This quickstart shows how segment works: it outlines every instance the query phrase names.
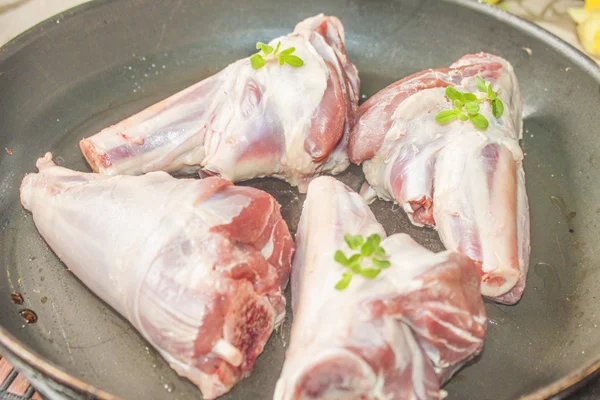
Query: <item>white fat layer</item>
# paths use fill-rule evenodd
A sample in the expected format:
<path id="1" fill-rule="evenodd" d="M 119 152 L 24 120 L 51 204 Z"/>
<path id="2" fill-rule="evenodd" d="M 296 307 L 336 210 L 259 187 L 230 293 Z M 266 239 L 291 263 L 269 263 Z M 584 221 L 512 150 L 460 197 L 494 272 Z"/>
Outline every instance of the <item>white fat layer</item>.
<path id="1" fill-rule="evenodd" d="M 330 71 L 323 57 L 311 43 L 311 37 L 316 35 L 313 25 L 318 25 L 326 17 L 319 15 L 299 23 L 294 32 L 271 40 L 270 45 L 274 47 L 281 41 L 280 51 L 291 47 L 295 48 L 294 55 L 300 57 L 304 63 L 300 68 L 279 64 L 276 59 L 269 60 L 266 65 L 257 70 L 253 69 L 248 58 L 236 61 L 218 73 L 93 136 L 89 140 L 96 148 L 96 153 L 100 155 L 121 147 L 127 155 L 111 161 L 113 166 L 100 169 L 107 174 L 139 174 L 157 170 L 177 172 L 202 168 L 233 181 L 241 181 L 257 177 L 272 176 L 282 178 L 304 189 L 307 181 L 316 174 L 329 172 L 336 173 L 343 171 L 349 164 L 346 148 L 346 132 L 339 145 L 323 160 L 316 163 L 305 149 L 305 142 L 316 114 L 324 106 L 323 101 Z M 343 67 L 349 70 L 347 79 L 354 85 L 359 86 L 355 67 L 349 63 Z M 336 18 L 327 21 L 333 31 L 339 33 L 343 42 L 343 27 Z M 335 59 L 336 50 L 326 43 L 324 49 Z M 348 97 L 351 107 L 356 107 L 356 96 L 352 92 Z M 249 88 L 255 88 L 261 99 L 247 93 Z M 341 69 L 337 72 L 341 81 L 346 75 Z M 342 62 L 347 61 L 341 54 Z"/>
<path id="2" fill-rule="evenodd" d="M 261 251 L 261 253 L 265 259 L 268 259 L 271 255 L 274 249 L 273 237 L 270 237 L 268 241 Z"/>
<path id="3" fill-rule="evenodd" d="M 126 176 L 111 177 L 73 171 L 53 165 L 49 155 L 38 162 L 40 172 L 26 176 L 21 187 L 22 205 L 32 212 L 36 227 L 55 253 L 87 287 L 130 321 L 140 332 L 170 363 L 177 371 L 199 385 L 207 399 L 223 394 L 234 382 L 228 381 L 225 388 L 219 376 L 201 373 L 194 358 L 199 329 L 205 322 L 214 295 L 227 292 L 229 283 L 221 273 L 247 260 L 247 254 L 237 247 L 227 248 L 229 265 L 220 256 L 226 244 L 223 236 L 211 233 L 212 227 L 228 225 L 250 204 L 251 198 L 234 192 L 218 191 L 215 195 L 214 190 L 226 183 L 221 179 L 175 179 L 165 172 L 153 172 L 140 177 Z M 282 296 L 278 288 L 262 297 L 256 294 L 250 282 L 236 286 L 236 298 L 259 303 L 266 309 L 271 306 L 266 296 Z M 225 338 L 214 345 L 213 352 L 234 366 L 240 366 L 244 356 Z M 264 210 L 265 224 L 271 214 Z M 226 321 L 235 325 L 235 315 Z"/>
<path id="4" fill-rule="evenodd" d="M 453 251 L 460 250 L 472 258 L 481 262 L 484 275 L 482 291 L 485 296 L 498 297 L 508 292 L 526 277 L 529 260 L 529 216 L 522 163 L 523 153 L 518 142 L 522 135 L 522 98 L 512 65 L 497 57 L 492 60 L 502 63 L 502 69 L 493 85 L 504 105 L 504 114 L 497 120 L 488 101 L 480 103 L 480 112 L 489 122 L 488 130 L 480 131 L 469 121 L 456 120 L 446 125 L 437 124 L 434 117 L 438 112 L 454 108 L 442 87 L 421 90 L 401 102 L 393 112 L 391 125 L 377 154 L 362 165 L 368 182 L 381 199 L 398 201 L 415 225 L 420 225 L 413 217 L 411 202 L 426 196 L 433 200 L 434 221 L 446 248 Z M 481 154 L 484 148 L 490 144 L 499 145 L 508 152 L 501 150 L 496 173 L 491 174 Z M 481 97 L 473 77 L 459 79 L 455 87 L 462 92 L 471 92 Z M 464 248 L 461 243 L 470 235 L 478 237 L 482 248 Z M 456 230 L 456 217 L 460 217 L 464 223 L 464 230 Z M 504 280 L 504 284 L 488 284 L 487 280 L 496 277 Z M 401 190 L 396 194 L 394 185 L 397 179 L 402 179 Z M 433 71 L 438 78 L 448 80 L 447 74 Z M 457 70 L 449 73 L 455 79 L 461 75 Z M 389 102 L 394 96 L 382 97 L 382 102 Z M 452 66 L 456 67 L 471 62 L 463 61 Z M 402 90 L 410 91 L 409 82 Z M 398 165 L 406 166 L 399 172 Z M 506 198 L 513 196 L 511 202 Z"/>
<path id="5" fill-rule="evenodd" d="M 289 346 L 283 370 L 274 396 L 275 400 L 292 399 L 304 376 L 317 366 L 343 357 L 346 361 L 344 365 L 363 365 L 345 385 L 364 392 L 367 398 L 380 400 L 397 398 L 401 394 L 388 391 L 396 373 L 412 382 L 405 390 L 413 390 L 413 399 L 437 398 L 430 388 L 440 386 L 430 359 L 409 325 L 403 322 L 403 315 L 388 315 L 382 319 L 372 320 L 366 305 L 377 300 L 385 300 L 423 288 L 423 282 L 419 277 L 436 266 L 449 263 L 451 252 L 435 254 L 417 244 L 407 235 L 399 234 L 388 237 L 362 198 L 340 182 L 330 177 L 319 177 L 310 184 L 297 232 L 297 246 L 292 268 L 292 295 L 294 318 Z M 382 246 L 390 256 L 391 267 L 382 271 L 376 279 L 370 280 L 355 275 L 349 285 L 343 292 L 334 288 L 345 269 L 333 260 L 335 251 L 340 249 L 347 254 L 352 253 L 343 238 L 346 233 L 359 234 L 365 237 L 377 232 L 383 239 Z M 385 349 L 388 345 L 395 353 L 396 371 L 376 371 L 352 351 L 349 355 L 346 349 Z M 345 399 L 344 392 L 328 392 L 324 399 Z M 455 329 L 456 335 L 472 340 L 467 332 Z M 409 369 L 413 372 L 409 379 L 405 375 Z M 391 373 L 391 377 L 385 378 L 384 373 Z M 474 301 L 481 301 L 478 295 Z"/>

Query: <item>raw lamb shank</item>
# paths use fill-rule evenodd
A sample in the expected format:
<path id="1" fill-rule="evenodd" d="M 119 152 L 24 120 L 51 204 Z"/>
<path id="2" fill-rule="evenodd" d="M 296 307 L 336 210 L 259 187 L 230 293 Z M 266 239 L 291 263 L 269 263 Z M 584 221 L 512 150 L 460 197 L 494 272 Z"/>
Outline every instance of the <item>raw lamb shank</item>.
<path id="1" fill-rule="evenodd" d="M 481 53 L 462 57 L 449 68 L 425 70 L 392 84 L 372 97 L 358 109 L 356 123 L 349 140 L 349 153 L 352 163 L 361 163 L 370 188 L 381 198 L 395 201 L 402 206 L 415 225 L 435 227 L 447 249 L 465 254 L 481 266 L 482 294 L 500 303 L 513 304 L 519 300 L 524 290 L 530 254 L 529 215 L 523 166 L 523 155 L 518 142 L 522 133 L 522 98 L 513 68 L 505 59 L 489 54 Z M 458 119 L 444 125 L 436 121 L 437 113 L 456 107 L 445 94 L 446 87 L 453 85 L 459 92 L 482 95 L 477 85 L 476 76 L 489 83 L 491 89 L 502 102 L 504 110 L 500 118 L 493 114 L 491 102 L 486 101 L 478 103 L 479 113 L 490 122 L 486 130 L 479 129 L 471 120 L 462 121 Z"/>
<path id="2" fill-rule="evenodd" d="M 297 250 L 292 267 L 292 297 L 294 316 L 290 341 L 282 373 L 276 387 L 274 400 L 345 400 L 364 399 L 379 400 L 440 399 L 444 397 L 439 387 L 462 365 L 482 350 L 487 320 L 480 292 L 479 270 L 470 259 L 460 254 L 447 251 L 435 254 L 417 244 L 406 234 L 392 235 L 381 242 L 391 264 L 372 280 L 356 275 L 344 290 L 334 288 L 345 269 L 333 259 L 336 250 L 349 251 L 344 234 L 368 236 L 374 233 L 385 239 L 385 232 L 361 197 L 343 184 L 331 177 L 319 177 L 310 184 L 297 235 Z"/>
<path id="3" fill-rule="evenodd" d="M 39 173 L 26 175 L 21 186 L 21 203 L 30 211 L 41 234 L 57 255 L 84 284 L 132 323 L 135 327 L 160 353 L 178 373 L 198 385 L 206 399 L 212 399 L 229 391 L 233 385 L 248 374 L 274 328 L 282 321 L 285 313 L 285 299 L 282 292 L 288 280 L 294 245 L 286 224 L 280 215 L 278 202 L 268 194 L 250 187 L 237 187 L 225 179 L 213 177 L 202 180 L 178 180 L 163 172 L 155 172 L 140 177 L 103 175 L 77 172 L 56 166 L 50 153 L 37 161 Z"/>
<path id="4" fill-rule="evenodd" d="M 257 177 L 272 176 L 284 179 L 304 192 L 308 182 L 316 175 L 323 173 L 338 173 L 346 169 L 349 164 L 347 153 L 348 135 L 357 105 L 360 81 L 355 67 L 346 56 L 344 27 L 337 18 L 320 14 L 300 22 L 291 34 L 274 39 L 269 43 L 272 47 L 287 50 L 294 48 L 293 55 L 303 60 L 303 66 L 280 65 L 274 58 L 259 69 L 254 69 L 249 58 L 239 60 L 218 73 L 81 142 L 80 146 L 93 171 L 109 175 L 124 174 L 136 175 L 157 170 L 187 173 L 200 169 L 208 175 L 218 175 L 233 181 L 241 181 Z"/>

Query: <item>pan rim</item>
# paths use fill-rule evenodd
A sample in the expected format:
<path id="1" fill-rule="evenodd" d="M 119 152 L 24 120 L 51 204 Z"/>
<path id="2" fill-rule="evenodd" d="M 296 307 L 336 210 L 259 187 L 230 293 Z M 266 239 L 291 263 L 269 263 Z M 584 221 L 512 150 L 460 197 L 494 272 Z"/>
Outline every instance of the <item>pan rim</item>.
<path id="1" fill-rule="evenodd" d="M 541 27 L 491 5 L 471 0 L 443 0 L 497 19 L 511 27 L 516 29 L 550 45 L 579 66 L 600 84 L 600 66 L 595 61 L 573 46 Z M 0 347 L 4 347 L 13 355 L 50 378 L 65 385 L 104 400 L 120 400 L 120 398 L 83 381 L 71 375 L 53 363 L 38 355 L 12 335 L 0 324 Z M 15 37 L 0 47 L 0 65 L 12 56 L 57 27 L 55 19 L 66 20 L 79 17 L 82 13 L 119 0 L 92 0 L 55 15 L 41 22 Z M 538 400 L 563 398 L 568 390 L 582 384 L 588 379 L 600 372 L 600 353 L 589 364 L 577 369 L 547 385 L 520 397 L 521 400 Z"/>
<path id="2" fill-rule="evenodd" d="M 68 387 L 76 389 L 88 394 L 95 395 L 98 399 L 107 400 L 123 400 L 109 393 L 84 382 L 66 372 L 61 368 L 46 360 L 42 357 L 36 354 L 23 344 L 19 340 L 9 333 L 0 325 L 0 347 L 4 347 L 13 355 L 28 364 L 33 368 L 54 380 Z"/>

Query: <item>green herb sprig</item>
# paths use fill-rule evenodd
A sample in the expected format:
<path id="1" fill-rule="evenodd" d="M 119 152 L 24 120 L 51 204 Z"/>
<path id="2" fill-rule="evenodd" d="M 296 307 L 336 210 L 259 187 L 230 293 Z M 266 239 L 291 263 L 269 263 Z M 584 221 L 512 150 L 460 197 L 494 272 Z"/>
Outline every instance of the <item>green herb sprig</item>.
<path id="1" fill-rule="evenodd" d="M 276 59 L 279 63 L 279 65 L 287 64 L 294 67 L 301 67 L 304 63 L 300 57 L 292 54 L 295 50 L 295 47 L 290 47 L 284 50 L 279 51 L 282 42 L 279 42 L 275 48 L 266 44 L 261 42 L 257 42 L 256 49 L 262 50 L 249 58 L 253 69 L 257 70 L 263 67 L 269 61 Z"/>
<path id="2" fill-rule="evenodd" d="M 344 236 L 344 240 L 351 250 L 358 251 L 348 257 L 340 250 L 336 251 L 334 255 L 334 260 L 349 270 L 348 272 L 344 272 L 341 279 L 335 284 L 335 289 L 340 290 L 346 289 L 349 285 L 352 279 L 353 275 L 360 275 L 368 279 L 373 279 L 377 277 L 383 269 L 389 268 L 391 264 L 386 258 L 386 253 L 384 248 L 380 246 L 381 238 L 379 234 L 373 234 L 365 239 L 360 235 L 352 235 L 348 234 Z"/>
<path id="3" fill-rule="evenodd" d="M 486 81 L 478 75 L 475 78 L 476 86 L 479 92 L 486 94 L 479 99 L 475 94 L 468 92 L 461 92 L 451 86 L 447 87 L 445 93 L 449 100 L 453 102 L 455 108 L 451 110 L 445 110 L 438 113 L 435 118 L 437 122 L 444 125 L 449 123 L 457 119 L 464 121 L 470 120 L 479 130 L 486 130 L 489 125 L 489 121 L 483 115 L 479 113 L 480 109 L 479 103 L 487 101 L 490 101 L 493 116 L 497 119 L 501 117 L 504 111 L 504 106 L 501 100 L 497 97 L 500 91 L 494 92 L 492 88 L 491 83 Z"/>

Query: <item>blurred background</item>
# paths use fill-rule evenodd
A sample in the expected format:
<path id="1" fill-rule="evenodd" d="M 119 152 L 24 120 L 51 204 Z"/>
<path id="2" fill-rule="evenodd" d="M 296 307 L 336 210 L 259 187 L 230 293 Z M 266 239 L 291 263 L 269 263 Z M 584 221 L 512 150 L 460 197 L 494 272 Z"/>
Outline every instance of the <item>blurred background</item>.
<path id="1" fill-rule="evenodd" d="M 600 0 L 486 0 L 484 1 L 533 22 L 550 31 L 594 58 L 600 64 Z M 90 0 L 0 0 L 0 46 L 19 34 L 38 23 L 72 7 L 85 3 Z M 56 19 L 56 23 L 60 23 L 60 19 Z"/>
<path id="2" fill-rule="evenodd" d="M 89 0 L 0 0 L 0 45 L 4 44 L 19 34 L 42 21 L 68 9 L 86 2 Z"/>

